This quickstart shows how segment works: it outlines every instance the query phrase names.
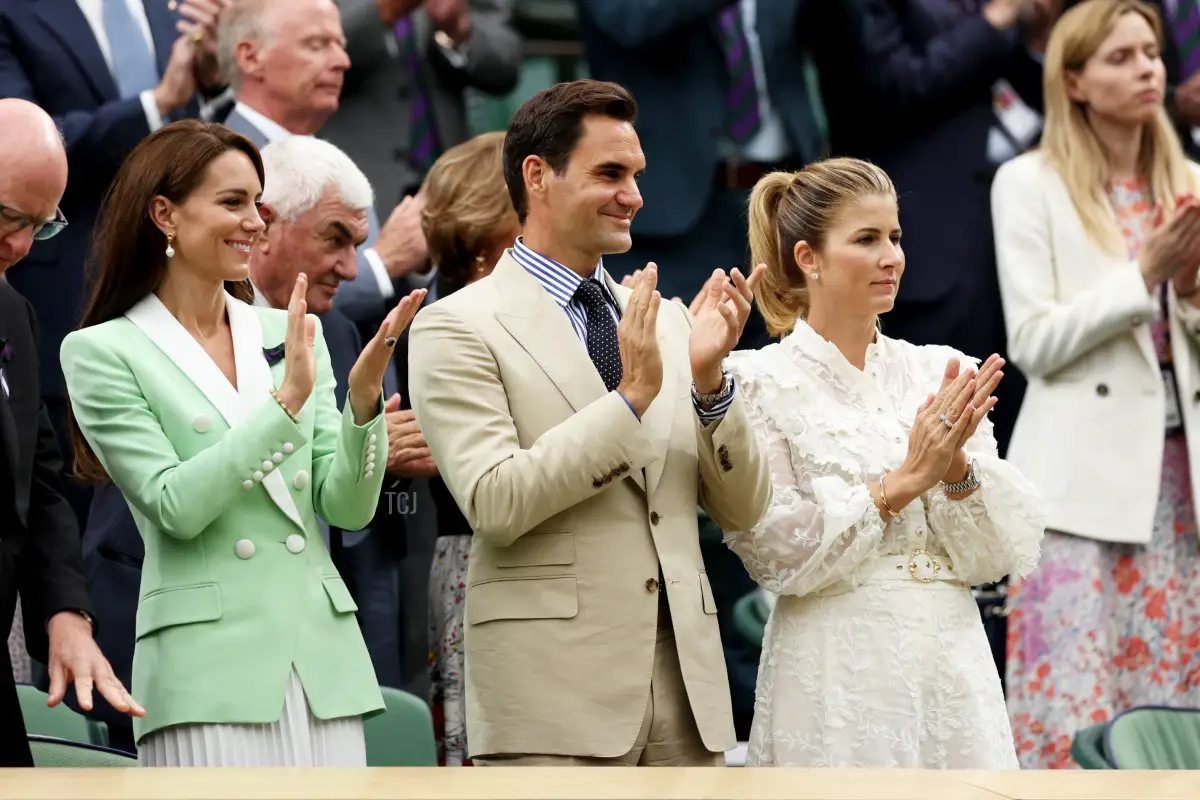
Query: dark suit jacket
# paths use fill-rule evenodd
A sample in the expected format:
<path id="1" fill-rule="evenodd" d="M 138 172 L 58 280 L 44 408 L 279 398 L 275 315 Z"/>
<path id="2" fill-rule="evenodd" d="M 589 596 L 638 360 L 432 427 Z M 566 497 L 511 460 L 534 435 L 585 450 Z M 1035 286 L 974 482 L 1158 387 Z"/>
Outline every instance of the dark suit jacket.
<path id="1" fill-rule="evenodd" d="M 36 243 L 20 268 L 11 272 L 8 279 L 37 308 L 44 333 L 40 349 L 42 391 L 49 396 L 64 397 L 66 390 L 57 358 L 61 341 L 76 325 L 86 298 L 84 266 L 93 226 L 103 197 L 124 158 L 150 131 L 140 98 L 120 99 L 116 83 L 87 21 L 75 0 L 6 0 L 0 4 L 0 97 L 18 97 L 36 103 L 53 117 L 66 140 L 70 177 L 61 208 L 70 225 L 55 238 Z M 165 68 L 176 34 L 176 16 L 163 0 L 147 0 L 144 5 L 154 40 L 159 72 Z M 200 108 L 194 103 L 183 116 L 196 117 Z"/>
<path id="2" fill-rule="evenodd" d="M 117 677 L 130 688 L 137 611 L 144 546 L 126 502 L 120 491 L 111 483 L 95 488 L 83 540 L 83 557 L 88 583 L 95 601 L 95 615 L 97 622 L 97 642 L 107 657 Z M 362 348 L 356 327 L 348 318 L 334 310 L 322 317 L 322 327 L 336 379 L 335 396 L 339 408 L 345 403 L 348 374 Z M 95 696 L 93 712 L 84 712 L 70 695 L 67 702 L 79 712 L 107 723 L 114 746 L 133 748 L 132 719 L 113 709 L 101 696 Z"/>
<path id="3" fill-rule="evenodd" d="M 953 0 L 859 0 L 863 12 L 854 46 L 856 70 L 821 75 L 833 153 L 869 159 L 889 173 L 899 193 L 907 266 L 898 299 L 925 303 L 938 301 L 963 288 L 966 281 L 995 280 L 989 193 L 994 169 L 987 159 L 988 132 L 995 122 L 991 86 L 1005 77 L 1032 108 L 1041 111 L 1041 68 L 1016 35 L 1001 35 L 980 15 L 963 15 Z"/>
<path id="4" fill-rule="evenodd" d="M 472 18 L 472 32 L 462 65 L 452 63 L 435 43 L 432 25 L 422 9 L 413 12 L 420 59 L 419 76 L 400 55 L 393 30 L 382 24 L 376 0 L 339 0 L 350 63 L 341 95 L 339 110 L 326 122 L 319 135 L 345 151 L 367 175 L 375 189 L 376 209 L 382 223 L 406 193 L 424 179 L 409 164 L 411 114 L 418 77 L 428 89 L 436 135 L 443 150 L 467 140 L 469 133 L 464 89 L 471 88 L 500 97 L 516 88 L 523 53 L 522 44 L 511 22 L 511 0 L 467 0 Z"/>
<path id="5" fill-rule="evenodd" d="M 0 365 L 9 396 L 0 388 L 0 618 L 6 639 L 19 592 L 22 605 L 27 650 L 36 661 L 48 662 L 47 621 L 59 611 L 78 610 L 93 613 L 83 574 L 76 517 L 61 493 L 60 475 L 62 460 L 55 434 L 41 399 L 34 314 L 31 305 L 4 281 L 0 280 L 0 355 Z M 0 764 L 8 763 L 15 748 L 27 747 L 19 708 L 14 707 L 13 675 L 6 650 L 0 662 Z"/>
<path id="6" fill-rule="evenodd" d="M 649 166 L 640 184 L 645 204 L 633 221 L 633 235 L 680 236 L 692 230 L 706 207 L 714 186 L 729 78 L 715 27 L 716 16 L 731 0 L 675 0 L 666 3 L 643 0 L 578 0 L 581 25 L 591 74 L 595 78 L 619 83 L 632 92 L 639 106 L 638 135 Z M 805 76 L 805 49 L 823 34 L 808 19 L 821 5 L 838 0 L 758 0 L 757 25 L 773 107 L 780 114 L 799 162 L 815 160 L 822 153 L 822 135 Z"/>

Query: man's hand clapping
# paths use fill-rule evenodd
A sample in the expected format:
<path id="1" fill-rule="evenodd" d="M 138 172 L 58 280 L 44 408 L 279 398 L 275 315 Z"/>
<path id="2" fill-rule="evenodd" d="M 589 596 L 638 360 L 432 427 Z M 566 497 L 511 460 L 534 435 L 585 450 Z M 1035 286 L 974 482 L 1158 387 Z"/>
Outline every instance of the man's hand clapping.
<path id="1" fill-rule="evenodd" d="M 388 455 L 387 472 L 394 477 L 413 478 L 431 477 L 438 474 L 438 470 L 412 410 L 400 410 L 401 396 L 395 393 L 385 404 L 388 433 Z"/>
<path id="2" fill-rule="evenodd" d="M 617 332 L 622 369 L 622 379 L 617 389 L 633 408 L 640 418 L 661 390 L 663 378 L 663 367 L 660 348 L 657 338 L 657 317 L 662 297 L 657 290 L 657 267 L 652 262 L 642 271 L 620 321 Z"/>
<path id="3" fill-rule="evenodd" d="M 693 380 L 698 392 L 709 393 L 719 390 L 722 381 L 721 364 L 740 338 L 752 308 L 754 291 L 766 268 L 759 264 L 746 279 L 737 267 L 729 274 L 733 281 L 726 280 L 724 270 L 715 270 L 702 291 L 705 295 L 695 313 L 690 342 L 690 357 Z"/>
<path id="4" fill-rule="evenodd" d="M 403 277 L 415 271 L 420 273 L 426 265 L 428 254 L 427 245 L 421 226 L 421 213 L 424 207 L 424 197 L 419 193 L 415 196 L 406 196 L 393 211 L 381 229 L 374 247 L 392 279 Z"/>

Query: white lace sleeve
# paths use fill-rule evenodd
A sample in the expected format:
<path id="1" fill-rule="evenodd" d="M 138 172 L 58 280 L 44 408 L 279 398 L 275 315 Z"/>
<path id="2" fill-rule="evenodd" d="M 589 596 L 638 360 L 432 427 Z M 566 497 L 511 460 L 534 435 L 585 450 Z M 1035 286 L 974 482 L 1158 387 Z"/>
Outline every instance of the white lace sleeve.
<path id="1" fill-rule="evenodd" d="M 814 453 L 794 458 L 790 433 L 798 427 L 820 424 L 824 421 L 805 417 L 812 410 L 783 395 L 775 376 L 754 369 L 750 359 L 726 364 L 735 376 L 756 433 L 767 454 L 773 489 L 771 506 L 757 525 L 749 531 L 725 533 L 725 543 L 739 556 L 756 582 L 774 594 L 806 595 L 842 581 L 856 582 L 855 575 L 862 567 L 876 559 L 885 528 L 866 483 L 854 477 L 854 471 Z"/>
<path id="2" fill-rule="evenodd" d="M 1015 467 L 999 458 L 991 420 L 985 418 L 965 447 L 967 454 L 976 460 L 980 488 L 963 500 L 951 500 L 937 487 L 930 493 L 928 516 L 930 527 L 948 553 L 960 578 L 974 585 L 998 581 L 1006 575 L 1027 576 L 1038 564 L 1046 517 L 1043 501 L 1033 486 Z"/>

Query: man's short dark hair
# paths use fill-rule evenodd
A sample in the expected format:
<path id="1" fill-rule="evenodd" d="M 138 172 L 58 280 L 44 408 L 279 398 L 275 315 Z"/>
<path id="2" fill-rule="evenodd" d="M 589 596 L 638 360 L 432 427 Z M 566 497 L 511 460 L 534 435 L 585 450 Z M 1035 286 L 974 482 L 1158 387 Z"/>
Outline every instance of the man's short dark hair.
<path id="1" fill-rule="evenodd" d="M 582 135 L 584 117 L 600 116 L 631 123 L 636 120 L 637 106 L 631 93 L 619 84 L 590 80 L 578 80 L 552 86 L 536 94 L 521 106 L 512 119 L 505 138 L 503 164 L 505 181 L 520 222 L 524 225 L 528 211 L 522 165 L 528 156 L 535 155 L 545 160 L 556 174 L 563 175 L 571 154 Z"/>

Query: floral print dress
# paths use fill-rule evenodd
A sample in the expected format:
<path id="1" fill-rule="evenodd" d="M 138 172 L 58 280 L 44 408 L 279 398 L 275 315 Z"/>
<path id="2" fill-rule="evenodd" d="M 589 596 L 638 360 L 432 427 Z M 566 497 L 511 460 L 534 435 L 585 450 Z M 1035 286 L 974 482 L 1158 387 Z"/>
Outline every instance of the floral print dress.
<path id="1" fill-rule="evenodd" d="M 1200 606 L 1195 588 L 1200 587 L 1200 556 L 1186 442 L 1181 426 L 1165 429 L 1161 486 L 1151 541 L 1145 545 L 1109 543 L 1048 531 L 1043 542 L 1040 567 L 1024 581 L 1013 581 L 1009 590 L 1008 671 L 1008 706 L 1019 758 L 1024 768 L 1076 767 L 1070 752 L 1074 733 L 1137 705 L 1200 707 Z M 1146 184 L 1130 182 L 1114 185 L 1109 191 L 1131 258 L 1136 258 L 1153 225 L 1155 210 Z M 1170 374 L 1171 353 L 1164 293 L 1164 313 L 1152 325 L 1153 340 L 1165 374 Z"/>

